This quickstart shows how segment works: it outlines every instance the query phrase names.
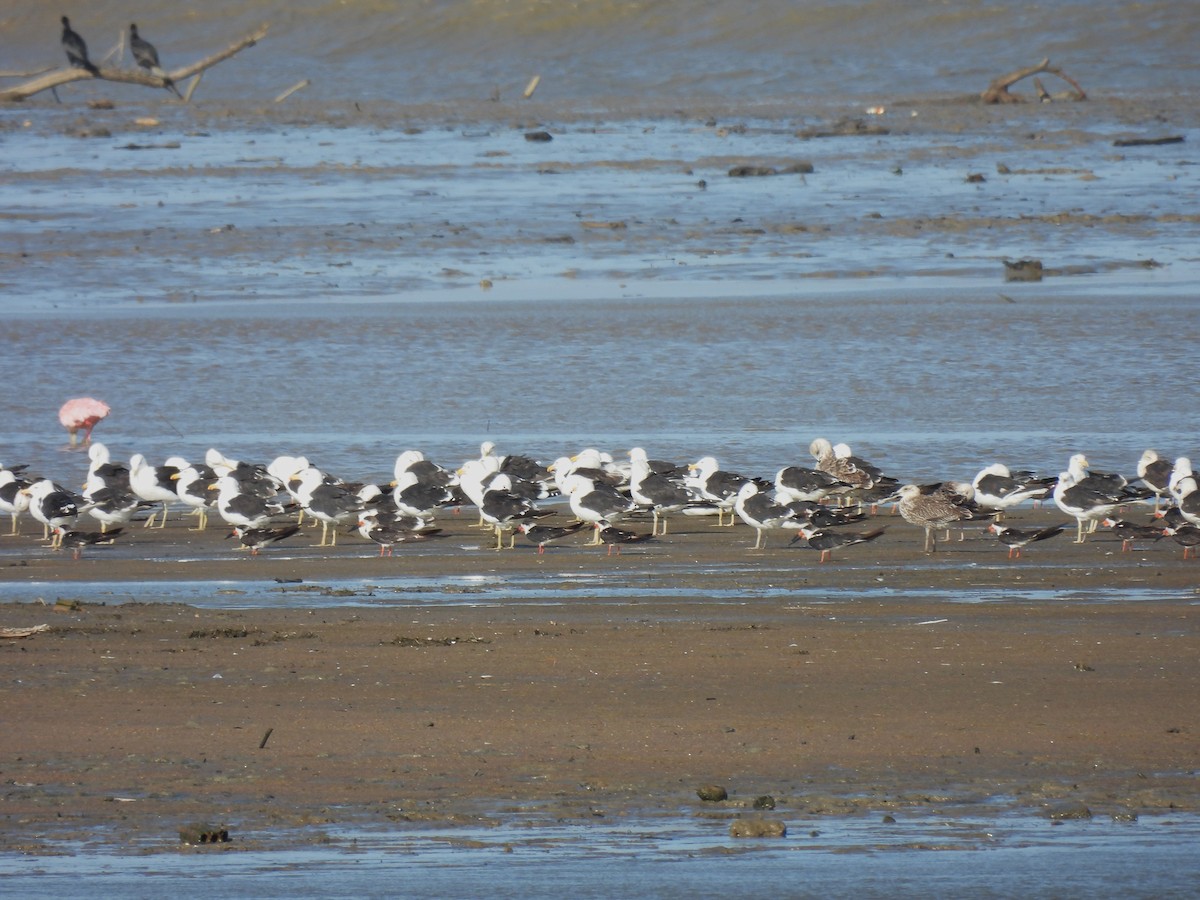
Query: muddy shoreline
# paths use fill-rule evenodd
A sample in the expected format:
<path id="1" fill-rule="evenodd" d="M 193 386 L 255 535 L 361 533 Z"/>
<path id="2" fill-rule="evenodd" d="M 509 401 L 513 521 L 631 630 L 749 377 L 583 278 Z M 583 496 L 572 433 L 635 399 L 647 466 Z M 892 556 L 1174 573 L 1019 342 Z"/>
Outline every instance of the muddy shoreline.
<path id="1" fill-rule="evenodd" d="M 751 532 L 684 524 L 677 535 L 615 557 L 577 546 L 495 553 L 480 549 L 480 536 L 456 521 L 436 549 L 379 560 L 367 544 L 346 537 L 335 550 L 294 547 L 288 559 L 236 557 L 216 530 L 196 535 L 177 522 L 164 532 L 190 554 L 185 562 L 144 561 L 129 556 L 164 536 L 133 535 L 123 548 L 97 548 L 80 561 L 31 548 L 20 561 L 6 538 L 3 581 L 35 580 L 70 600 L 0 604 L 3 627 L 50 624 L 50 631 L 0 643 L 8 727 L 0 738 L 5 849 L 38 852 L 71 835 L 118 848 L 132 839 L 169 835 L 191 822 L 220 823 L 236 835 L 314 825 L 486 824 L 520 812 L 556 817 L 687 815 L 750 816 L 755 797 L 771 795 L 778 820 L 800 822 L 823 816 L 958 808 L 1124 816 L 1200 807 L 1195 777 L 1198 633 L 1194 564 L 1165 542 L 1126 553 L 1106 534 L 1078 547 L 1065 538 L 1046 542 L 1011 564 L 995 542 L 973 534 L 925 558 L 917 530 L 897 521 L 883 540 L 818 566 L 815 553 L 777 548 L 750 553 Z M 400 570 L 416 577 L 493 572 L 509 578 L 540 568 L 622 586 L 621 596 L 512 603 L 371 605 L 369 582 Z M 216 609 L 184 604 L 93 602 L 97 584 L 188 578 L 187 572 L 236 581 L 287 579 L 314 586 L 357 578 L 342 606 L 274 608 Z M 992 585 L 994 602 L 953 602 L 954 593 Z M 695 792 L 708 783 L 727 787 L 730 800 L 705 804 Z M 1042 601 L 1007 599 L 1003 585 L 1051 593 Z M 676 588 L 674 597 L 638 597 L 637 582 Z M 741 601 L 710 599 L 740 584 Z M 783 594 L 757 592 L 765 582 L 781 583 Z M 1027 523 L 1051 515 L 1039 509 L 1021 514 Z"/>

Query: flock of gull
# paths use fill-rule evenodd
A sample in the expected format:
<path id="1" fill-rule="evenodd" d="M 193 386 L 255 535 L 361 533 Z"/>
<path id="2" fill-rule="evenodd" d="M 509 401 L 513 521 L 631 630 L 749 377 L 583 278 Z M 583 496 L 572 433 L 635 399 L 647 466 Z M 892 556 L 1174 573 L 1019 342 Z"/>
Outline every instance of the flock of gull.
<path id="1" fill-rule="evenodd" d="M 642 448 L 630 449 L 627 462 L 591 448 L 546 464 L 527 456 L 498 454 L 493 443 L 483 442 L 479 455 L 450 470 L 412 449 L 398 454 L 388 484 L 349 482 L 315 466 L 304 456 L 280 456 L 268 463 L 241 462 L 210 448 L 201 464 L 174 455 L 157 466 L 135 453 L 127 463 L 114 459 L 104 443 L 88 444 L 88 476 L 79 494 L 50 479 L 26 474 L 27 465 L 0 466 L 0 512 L 12 516 L 10 535 L 20 535 L 20 518 L 27 513 L 41 525 L 44 540 L 79 557 L 85 547 L 114 541 L 136 518 L 147 528 L 163 528 L 171 510 L 187 509 L 201 531 L 213 515 L 254 554 L 299 532 L 305 516 L 321 524 L 320 546 L 335 546 L 339 532 L 356 532 L 389 557 L 397 543 L 425 540 L 441 532 L 436 519 L 443 510 L 475 506 L 481 527 L 493 529 L 495 550 L 512 549 L 520 534 L 541 553 L 547 544 L 590 531 L 589 545 L 613 548 L 666 536 L 672 516 L 709 516 L 728 527 L 740 520 L 755 531 L 754 550 L 765 548 L 770 531 L 791 533 L 790 543 L 817 550 L 825 563 L 834 551 L 880 539 L 887 528 L 871 518 L 883 504 L 892 504 L 904 520 L 925 530 L 925 553 L 936 553 L 939 533 L 974 521 L 996 536 L 1014 559 L 1026 545 L 1062 534 L 1074 519 L 1077 544 L 1104 523 L 1128 550 L 1134 541 L 1174 537 L 1188 555 L 1200 541 L 1200 492 L 1188 458 L 1167 459 L 1150 449 L 1140 457 L 1135 477 L 1092 472 L 1085 456 L 1077 453 L 1057 477 L 1045 478 L 992 463 L 970 481 L 904 485 L 843 445 L 820 438 L 810 445 L 812 466 L 785 466 L 770 480 L 725 470 L 712 455 L 684 465 L 650 458 Z M 1024 531 L 1001 523 L 1006 512 L 1020 503 L 1054 503 L 1069 521 L 1045 528 Z M 1154 505 L 1148 522 L 1118 519 L 1120 509 Z M 631 530 L 629 522 L 649 518 L 649 530 Z M 562 519 L 563 500 L 573 519 Z"/>

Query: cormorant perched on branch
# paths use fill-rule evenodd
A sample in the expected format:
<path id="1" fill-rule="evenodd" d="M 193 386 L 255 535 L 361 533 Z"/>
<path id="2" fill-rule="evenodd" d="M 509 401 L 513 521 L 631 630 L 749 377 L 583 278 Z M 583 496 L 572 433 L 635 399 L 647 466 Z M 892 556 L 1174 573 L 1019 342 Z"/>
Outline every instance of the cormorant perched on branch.
<path id="1" fill-rule="evenodd" d="M 130 47 L 133 55 L 138 65 L 163 80 L 165 86 L 178 96 L 182 96 L 171 79 L 161 67 L 155 47 L 140 36 L 136 24 L 130 24 Z"/>
<path id="2" fill-rule="evenodd" d="M 73 67 L 82 68 L 88 71 L 93 75 L 99 76 L 100 72 L 96 66 L 89 61 L 86 43 L 80 35 L 71 29 L 68 17 L 64 15 L 61 18 L 63 28 L 61 42 L 69 62 Z"/>

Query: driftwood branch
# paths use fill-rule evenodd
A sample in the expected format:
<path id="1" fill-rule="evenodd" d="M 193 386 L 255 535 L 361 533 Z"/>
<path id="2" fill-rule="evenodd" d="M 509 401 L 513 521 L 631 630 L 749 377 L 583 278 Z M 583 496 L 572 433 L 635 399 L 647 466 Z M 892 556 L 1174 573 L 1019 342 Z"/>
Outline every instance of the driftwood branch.
<path id="1" fill-rule="evenodd" d="M 32 78 L 43 74 L 52 70 L 54 67 L 48 66 L 36 70 L 28 71 L 4 70 L 0 70 L 0 78 Z"/>
<path id="2" fill-rule="evenodd" d="M 140 70 L 130 70 L 101 66 L 97 77 L 85 70 L 77 68 L 58 69 L 20 85 L 0 91 L 0 101 L 22 101 L 39 93 L 72 82 L 96 78 L 109 81 L 161 89 L 166 87 L 166 80 Z M 201 73 L 231 57 L 246 48 L 254 45 L 263 38 L 269 29 L 269 25 L 263 25 L 256 31 L 231 44 L 227 48 L 201 60 L 168 72 L 167 76 L 170 81 L 176 82 Z"/>
<path id="3" fill-rule="evenodd" d="M 49 630 L 50 626 L 47 623 L 36 626 L 21 628 L 6 627 L 0 628 L 0 638 L 7 639 L 23 639 Z"/>
<path id="4" fill-rule="evenodd" d="M 1069 96 L 1073 100 L 1087 100 L 1086 93 L 1079 84 L 1059 67 L 1051 65 L 1050 60 L 1046 58 L 1039 63 L 995 78 L 980 96 L 985 103 L 1012 103 L 1025 102 L 1025 98 L 1010 93 L 1008 89 L 1017 82 L 1025 78 L 1045 72 L 1057 76 L 1071 85 L 1075 92 Z M 1038 89 L 1039 98 L 1045 101 L 1052 98 L 1035 78 Z"/>

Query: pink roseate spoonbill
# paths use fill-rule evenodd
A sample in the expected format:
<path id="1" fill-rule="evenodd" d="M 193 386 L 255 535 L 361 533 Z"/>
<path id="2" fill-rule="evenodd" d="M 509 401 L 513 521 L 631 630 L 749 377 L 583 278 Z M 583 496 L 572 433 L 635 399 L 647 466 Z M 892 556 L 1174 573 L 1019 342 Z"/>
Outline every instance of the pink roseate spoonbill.
<path id="1" fill-rule="evenodd" d="M 90 445 L 92 428 L 109 414 L 110 408 L 105 402 L 89 397 L 69 399 L 59 410 L 59 422 L 68 430 L 70 437 L 70 447 L 78 446 L 78 430 L 84 429 L 83 446 Z"/>

